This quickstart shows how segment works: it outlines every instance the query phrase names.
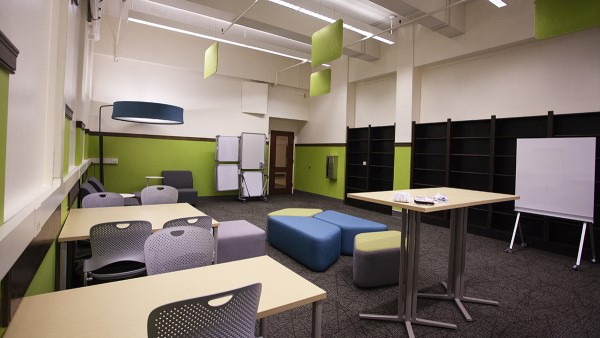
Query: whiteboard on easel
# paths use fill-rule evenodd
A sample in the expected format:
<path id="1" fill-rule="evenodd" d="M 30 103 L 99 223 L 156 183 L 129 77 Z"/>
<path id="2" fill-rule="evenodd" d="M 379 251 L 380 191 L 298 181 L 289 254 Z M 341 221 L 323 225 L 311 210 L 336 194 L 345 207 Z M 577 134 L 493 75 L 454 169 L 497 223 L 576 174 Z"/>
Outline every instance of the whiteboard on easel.
<path id="1" fill-rule="evenodd" d="M 240 138 L 237 136 L 225 136 L 217 135 L 216 140 L 216 155 L 215 157 L 217 162 L 239 162 L 239 144 Z"/>
<path id="2" fill-rule="evenodd" d="M 583 137 L 579 138 L 549 138 L 517 139 L 515 194 L 520 196 L 519 200 L 515 201 L 515 211 L 543 215 L 587 222 L 593 222 L 594 216 L 594 197 L 596 150 L 596 139 L 592 137 Z"/>
<path id="3" fill-rule="evenodd" d="M 251 170 L 264 169 L 265 165 L 266 134 L 248 133 L 242 133 L 240 140 L 240 170 Z"/>

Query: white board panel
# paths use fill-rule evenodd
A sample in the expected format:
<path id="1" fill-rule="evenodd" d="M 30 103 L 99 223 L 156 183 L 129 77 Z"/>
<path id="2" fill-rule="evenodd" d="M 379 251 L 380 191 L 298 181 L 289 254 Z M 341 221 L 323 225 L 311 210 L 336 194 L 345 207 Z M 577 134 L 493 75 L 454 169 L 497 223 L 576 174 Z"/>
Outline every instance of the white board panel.
<path id="1" fill-rule="evenodd" d="M 239 162 L 239 146 L 240 138 L 237 136 L 225 136 L 217 135 L 216 140 L 216 161 L 221 162 Z"/>
<path id="2" fill-rule="evenodd" d="M 264 169 L 265 163 L 266 135 L 254 133 L 242 133 L 240 140 L 240 164 L 242 170 L 253 170 Z"/>
<path id="3" fill-rule="evenodd" d="M 259 171 L 251 171 L 242 173 L 243 179 L 241 183 L 241 197 L 259 197 L 263 195 L 263 173 Z"/>
<path id="4" fill-rule="evenodd" d="M 226 191 L 237 190 L 239 189 L 238 166 L 237 164 L 218 164 L 215 168 L 215 191 Z"/>
<path id="5" fill-rule="evenodd" d="M 514 203 L 516 211 L 589 222 L 593 222 L 594 214 L 594 199 L 596 139 L 592 137 L 586 138 L 555 138 L 517 139 L 517 151 L 515 193 L 521 197 Z"/>

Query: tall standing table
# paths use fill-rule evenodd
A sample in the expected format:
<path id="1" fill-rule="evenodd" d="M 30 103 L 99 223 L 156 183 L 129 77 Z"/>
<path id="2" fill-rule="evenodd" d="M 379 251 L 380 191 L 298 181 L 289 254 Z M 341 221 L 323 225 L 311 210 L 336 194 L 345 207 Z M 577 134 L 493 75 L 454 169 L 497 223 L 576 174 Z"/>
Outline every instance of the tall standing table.
<path id="1" fill-rule="evenodd" d="M 468 321 L 472 319 L 461 302 L 471 302 L 494 305 L 499 305 L 494 301 L 474 298 L 465 296 L 465 287 L 464 283 L 466 247 L 467 219 L 467 208 L 472 206 L 517 200 L 520 196 L 445 187 L 434 188 L 358 193 L 347 194 L 351 198 L 386 205 L 402 209 L 400 255 L 400 266 L 397 315 L 361 314 L 359 318 L 394 321 L 404 321 L 410 338 L 415 336 L 411 324 L 425 325 L 453 329 L 458 328 L 453 324 L 417 318 L 417 296 L 449 300 L 453 300 Z M 450 225 L 450 241 L 447 285 L 445 294 L 418 294 L 418 260 L 421 213 L 451 210 Z M 438 193 L 443 195 L 447 198 L 447 202 L 439 202 L 433 205 L 416 204 L 412 201 L 404 203 L 394 201 L 394 194 L 400 192 L 408 192 L 413 197 L 431 197 Z"/>
<path id="2" fill-rule="evenodd" d="M 205 216 L 205 214 L 194 207 L 187 203 L 171 204 L 143 205 L 95 208 L 83 208 L 71 210 L 59 235 L 58 240 L 60 244 L 59 281 L 59 289 L 63 290 L 69 287 L 69 278 L 72 274 L 72 265 L 74 258 L 75 244 L 77 240 L 84 240 L 89 239 L 90 228 L 99 223 L 125 221 L 138 220 L 149 221 L 152 225 L 152 231 L 161 230 L 165 222 L 173 219 L 189 217 Z M 213 219 L 212 226 L 214 238 L 215 252 L 215 261 L 217 261 L 218 245 L 217 247 L 219 222 Z"/>

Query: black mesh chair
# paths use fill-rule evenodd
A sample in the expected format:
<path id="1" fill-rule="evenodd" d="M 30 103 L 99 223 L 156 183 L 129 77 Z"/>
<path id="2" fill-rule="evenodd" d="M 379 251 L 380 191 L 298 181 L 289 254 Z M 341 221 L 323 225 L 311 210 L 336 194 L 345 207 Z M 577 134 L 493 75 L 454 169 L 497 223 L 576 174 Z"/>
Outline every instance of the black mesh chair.
<path id="1" fill-rule="evenodd" d="M 262 285 L 259 283 L 216 294 L 185 300 L 164 305 L 153 310 L 148 317 L 147 326 L 148 337 L 209 337 L 220 338 L 243 337 L 254 337 L 256 318 Z"/>
<path id="2" fill-rule="evenodd" d="M 84 286 L 93 280 L 116 280 L 128 278 L 144 274 L 146 270 L 145 264 L 144 247 L 145 242 L 151 234 L 152 228 L 151 223 L 146 221 L 136 221 L 126 221 L 102 223 L 93 226 L 90 230 L 90 241 L 92 254 L 91 258 L 87 259 L 83 262 L 83 282 Z"/>

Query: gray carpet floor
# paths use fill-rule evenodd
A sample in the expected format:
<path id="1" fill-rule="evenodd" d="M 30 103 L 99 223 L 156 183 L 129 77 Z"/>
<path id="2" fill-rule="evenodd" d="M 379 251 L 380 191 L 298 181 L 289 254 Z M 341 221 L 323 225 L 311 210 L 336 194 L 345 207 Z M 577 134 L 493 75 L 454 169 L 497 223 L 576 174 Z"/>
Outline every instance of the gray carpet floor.
<path id="1" fill-rule="evenodd" d="M 570 257 L 531 248 L 516 247 L 514 254 L 504 253 L 509 243 L 468 234 L 466 264 L 466 296 L 495 300 L 501 305 L 494 306 L 465 303 L 465 307 L 473 318 L 473 322 L 467 322 L 453 302 L 419 298 L 417 311 L 420 318 L 457 324 L 458 330 L 412 325 L 416 337 L 600 337 L 600 266 L 582 260 L 581 271 L 573 271 L 576 251 Z M 323 337 L 408 337 L 403 323 L 359 319 L 359 313 L 396 314 L 397 290 L 395 286 L 368 289 L 357 288 L 352 281 L 352 256 L 343 256 L 325 272 L 313 272 L 267 243 L 267 254 L 271 257 L 325 290 L 328 298 L 323 302 Z M 220 221 L 244 219 L 266 230 L 268 213 L 284 208 L 301 207 L 334 210 L 385 224 L 392 230 L 399 230 L 399 218 L 344 205 L 342 201 L 296 191 L 294 195 L 270 196 L 267 202 L 256 200 L 243 203 L 233 198 L 206 198 L 197 203 L 197 208 Z M 419 256 L 419 292 L 444 293 L 441 283 L 447 276 L 447 263 L 449 248 L 449 229 L 422 223 Z M 311 306 L 305 306 L 269 317 L 269 337 L 309 337 L 311 325 Z"/>

